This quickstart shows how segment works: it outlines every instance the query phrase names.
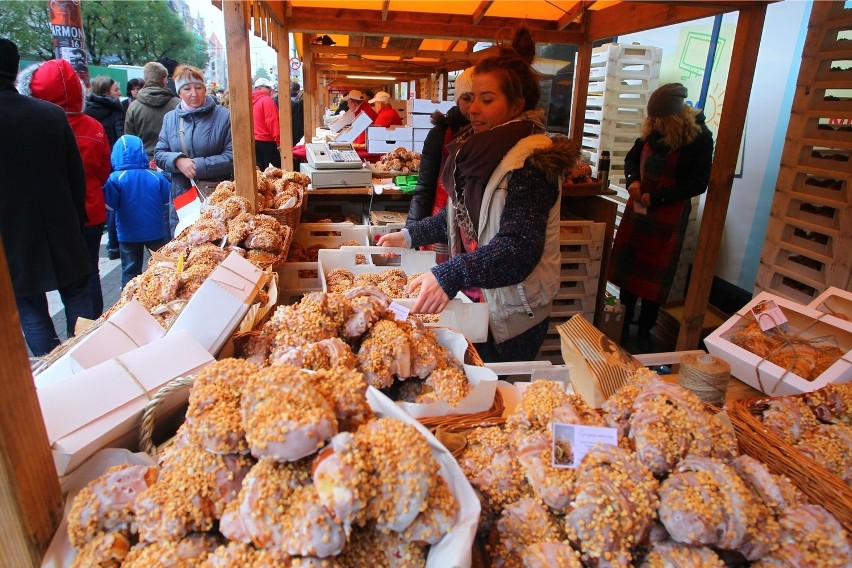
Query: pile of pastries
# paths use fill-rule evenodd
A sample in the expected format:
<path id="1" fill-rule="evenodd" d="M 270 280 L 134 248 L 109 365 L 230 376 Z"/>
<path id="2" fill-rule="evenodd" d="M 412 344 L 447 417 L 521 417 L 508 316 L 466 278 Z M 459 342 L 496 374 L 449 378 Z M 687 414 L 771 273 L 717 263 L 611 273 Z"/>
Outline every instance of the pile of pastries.
<path id="1" fill-rule="evenodd" d="M 258 211 L 269 209 L 286 209 L 300 205 L 310 181 L 310 177 L 299 172 L 283 170 L 270 165 L 262 172 L 256 168 L 257 186 L 257 200 L 256 207 Z M 211 195 L 212 199 L 216 194 Z"/>
<path id="2" fill-rule="evenodd" d="M 459 507 L 427 442 L 414 427 L 393 418 L 377 418 L 365 399 L 367 384 L 359 372 L 342 367 L 311 373 L 287 365 L 262 368 L 245 360 L 223 359 L 200 371 L 192 388 L 186 418 L 171 446 L 161 454 L 158 467 L 119 465 L 88 484 L 75 498 L 68 519 L 69 540 L 77 551 L 75 566 L 330 566 L 424 566 L 428 546 L 437 543 L 455 524 Z"/>
<path id="3" fill-rule="evenodd" d="M 852 486 L 852 383 L 832 384 L 803 396 L 791 396 L 772 398 L 768 402 L 760 417 L 766 429 L 776 434 L 800 452 L 821 465 L 848 484 Z"/>
<path id="4" fill-rule="evenodd" d="M 732 336 L 731 342 L 740 347 L 785 369 L 809 381 L 815 380 L 846 353 L 829 341 L 809 340 L 790 336 L 775 328 L 764 332 L 756 322 L 750 322 Z"/>
<path id="5" fill-rule="evenodd" d="M 297 304 L 279 307 L 258 333 L 250 338 L 240 352 L 240 356 L 261 366 L 291 365 L 310 370 L 321 370 L 339 366 L 356 369 L 363 374 L 367 383 L 379 389 L 388 389 L 404 381 L 404 387 L 392 397 L 410 402 L 427 403 L 442 401 L 456 407 L 472 390 L 462 363 L 437 341 L 433 332 L 427 329 L 417 317 L 410 317 L 404 321 L 396 320 L 389 308 L 391 298 L 376 286 L 361 286 L 342 293 L 309 293 Z"/>
<path id="6" fill-rule="evenodd" d="M 527 568 L 558 566 L 684 566 L 697 567 L 752 566 L 803 566 L 840 567 L 852 564 L 852 552 L 843 526 L 823 507 L 806 503 L 802 494 L 785 478 L 771 474 L 764 465 L 748 456 L 738 456 L 735 436 L 694 394 L 643 369 L 605 404 L 601 416 L 578 396 L 565 393 L 557 382 L 533 381 L 503 428 L 475 428 L 458 462 L 481 498 L 483 509 L 480 525 L 492 566 Z M 619 430 L 618 446 L 594 445 L 576 469 L 555 467 L 552 423 L 611 427 Z"/>
<path id="7" fill-rule="evenodd" d="M 390 172 L 400 172 L 404 174 L 415 173 L 419 172 L 420 164 L 420 155 L 403 147 L 399 147 L 385 154 L 374 164 L 375 169 L 379 171 Z"/>

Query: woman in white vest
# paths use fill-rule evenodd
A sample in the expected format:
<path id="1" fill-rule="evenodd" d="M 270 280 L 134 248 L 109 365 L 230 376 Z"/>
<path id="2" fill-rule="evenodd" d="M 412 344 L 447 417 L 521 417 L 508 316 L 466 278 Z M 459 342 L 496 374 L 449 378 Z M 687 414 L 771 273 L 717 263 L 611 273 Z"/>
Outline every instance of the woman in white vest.
<path id="1" fill-rule="evenodd" d="M 450 198 L 446 207 L 437 214 L 411 224 L 401 232 L 384 235 L 379 241 L 379 245 L 418 247 L 439 242 L 448 244 L 451 258 L 408 283 L 410 289 L 421 287 L 413 313 L 439 313 L 460 290 L 489 303 L 491 319 L 488 343 L 477 345 L 481 357 L 487 362 L 535 359 L 546 334 L 553 300 L 559 287 L 560 254 L 559 233 L 561 185 L 565 174 L 579 158 L 579 148 L 564 137 L 545 135 L 544 112 L 538 106 L 540 95 L 537 73 L 531 67 L 536 47 L 528 30 L 523 28 L 516 33 L 511 47 L 502 47 L 498 55 L 479 62 L 473 71 L 473 101 L 469 109 L 472 128 L 468 135 L 457 137 L 448 146 L 449 156 L 440 176 Z"/>

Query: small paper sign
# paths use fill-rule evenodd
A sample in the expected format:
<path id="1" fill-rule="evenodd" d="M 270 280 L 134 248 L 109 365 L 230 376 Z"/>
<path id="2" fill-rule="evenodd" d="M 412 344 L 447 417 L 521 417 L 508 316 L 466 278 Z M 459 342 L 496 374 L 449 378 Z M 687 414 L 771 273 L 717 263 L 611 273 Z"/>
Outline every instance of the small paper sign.
<path id="1" fill-rule="evenodd" d="M 555 422 L 553 426 L 553 466 L 559 468 L 577 468 L 585 456 L 595 444 L 600 443 L 613 446 L 617 445 L 617 430 L 613 428 L 567 424 Z"/>
<path id="2" fill-rule="evenodd" d="M 389 308 L 394 314 L 395 319 L 398 321 L 405 321 L 409 317 L 410 309 L 394 301 L 391 301 L 389 307 Z"/>
<path id="3" fill-rule="evenodd" d="M 768 299 L 760 302 L 752 308 L 752 312 L 758 324 L 762 331 L 766 331 L 785 324 L 788 320 L 778 305 L 772 299 Z"/>

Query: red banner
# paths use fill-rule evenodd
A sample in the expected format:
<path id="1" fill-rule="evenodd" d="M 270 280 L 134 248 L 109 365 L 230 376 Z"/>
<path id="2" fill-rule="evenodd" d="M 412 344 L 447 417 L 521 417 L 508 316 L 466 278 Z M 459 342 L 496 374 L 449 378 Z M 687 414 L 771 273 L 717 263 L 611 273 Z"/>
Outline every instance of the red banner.
<path id="1" fill-rule="evenodd" d="M 50 25 L 52 34 L 55 57 L 69 62 L 86 85 L 89 84 L 88 60 L 84 36 L 80 0 L 49 0 L 50 18 Z"/>

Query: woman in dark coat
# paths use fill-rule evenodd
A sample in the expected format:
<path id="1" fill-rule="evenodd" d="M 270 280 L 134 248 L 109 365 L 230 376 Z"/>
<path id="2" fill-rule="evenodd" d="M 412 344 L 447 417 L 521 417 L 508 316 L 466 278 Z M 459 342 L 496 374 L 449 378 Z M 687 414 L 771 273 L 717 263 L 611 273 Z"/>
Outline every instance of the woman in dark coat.
<path id="1" fill-rule="evenodd" d="M 111 148 L 124 133 L 125 110 L 122 106 L 120 99 L 121 94 L 118 82 L 106 76 L 98 76 L 91 80 L 91 91 L 86 99 L 84 110 L 86 114 L 96 119 L 103 125 L 110 143 Z"/>
<path id="2" fill-rule="evenodd" d="M 178 221 L 173 200 L 190 189 L 192 180 L 199 182 L 216 182 L 233 178 L 233 153 L 229 110 L 220 105 L 207 93 L 203 75 L 199 69 L 186 65 L 181 65 L 175 70 L 174 77 L 176 88 L 181 101 L 175 109 L 166 114 L 155 150 L 155 160 L 159 168 L 171 173 L 170 229 L 173 233 Z"/>
<path id="3" fill-rule="evenodd" d="M 666 300 L 674 279 L 691 209 L 690 199 L 706 190 L 712 163 L 713 143 L 712 134 L 706 126 L 701 111 L 685 104 L 688 93 L 684 85 L 673 83 L 658 88 L 649 99 L 643 132 L 625 158 L 625 172 L 630 196 L 615 239 L 609 271 L 609 280 L 620 287 L 620 302 L 625 305 L 625 322 L 622 337 L 626 341 L 638 298 L 642 298 L 638 337 L 640 349 L 647 352 L 652 349 L 650 330 L 655 323 L 661 306 Z"/>

